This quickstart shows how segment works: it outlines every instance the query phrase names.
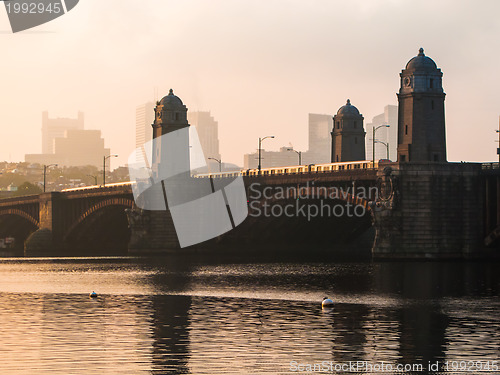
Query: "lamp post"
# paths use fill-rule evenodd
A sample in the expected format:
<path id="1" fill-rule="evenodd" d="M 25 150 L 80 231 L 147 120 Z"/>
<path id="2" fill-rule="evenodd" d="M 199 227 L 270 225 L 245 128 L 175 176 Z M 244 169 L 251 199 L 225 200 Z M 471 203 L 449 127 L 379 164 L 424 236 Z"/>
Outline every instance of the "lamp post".
<path id="1" fill-rule="evenodd" d="M 259 137 L 258 157 L 258 173 L 260 176 L 261 168 L 261 145 L 262 141 L 263 141 L 268 138 L 276 138 L 273 136 L 268 136 L 261 138 Z"/>
<path id="2" fill-rule="evenodd" d="M 293 151 L 298 154 L 299 165 L 301 165 L 301 151 L 293 150 L 295 149 L 291 148 L 287 150 L 289 151 Z"/>
<path id="3" fill-rule="evenodd" d="M 105 187 L 105 183 L 106 173 L 105 175 L 106 169 L 106 160 L 111 157 L 118 157 L 117 153 L 112 155 L 104 156 L 103 159 L 103 187 Z"/>
<path id="4" fill-rule="evenodd" d="M 208 159 L 210 160 L 214 160 L 214 161 L 218 162 L 219 166 L 219 172 L 221 172 L 221 167 L 222 163 L 221 160 L 220 160 L 216 158 L 209 157 Z"/>
<path id="5" fill-rule="evenodd" d="M 375 134 L 378 129 L 384 127 L 390 127 L 390 125 L 386 124 L 384 124 L 377 127 L 374 126 L 373 128 L 372 143 L 372 158 L 373 164 L 375 161 L 375 142 L 376 144 Z"/>
<path id="6" fill-rule="evenodd" d="M 388 142 L 378 141 L 380 140 L 375 140 L 375 143 L 379 143 L 385 145 L 386 147 L 386 159 L 389 160 L 389 144 Z"/>
<path id="7" fill-rule="evenodd" d="M 500 130 L 498 130 L 495 131 L 498 133 L 499 133 L 499 141 L 498 139 L 499 145 L 497 149 L 497 153 L 499 158 L 499 169 L 500 167 Z M 500 115 L 499 117 L 499 129 L 500 129 Z"/>
<path id="8" fill-rule="evenodd" d="M 46 192 L 46 173 L 47 169 L 53 166 L 57 166 L 57 164 L 50 164 L 48 165 L 43 165 L 44 169 L 43 184 L 43 192 Z"/>

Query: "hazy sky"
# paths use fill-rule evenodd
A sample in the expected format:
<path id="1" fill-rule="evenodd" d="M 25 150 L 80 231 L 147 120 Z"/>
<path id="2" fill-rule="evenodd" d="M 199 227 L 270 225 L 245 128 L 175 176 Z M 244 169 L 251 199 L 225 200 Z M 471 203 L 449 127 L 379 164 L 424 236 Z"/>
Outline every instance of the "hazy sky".
<path id="1" fill-rule="evenodd" d="M 161 99 L 171 87 L 190 110 L 210 110 L 219 124 L 219 134 L 223 161 L 243 164 L 243 154 L 256 151 L 258 136 L 275 135 L 275 139 L 265 140 L 265 149 L 274 149 L 291 144 L 298 150 L 306 150 L 308 113 L 334 114 L 349 97 L 368 122 L 388 104 L 397 104 L 400 71 L 421 46 L 443 71 L 449 161 L 491 161 L 496 159 L 496 143 L 500 109 L 500 97 L 498 69 L 500 58 L 500 1 L 487 1 L 305 0 L 205 0 L 80 0 L 79 4 L 66 15 L 29 31 L 12 34 L 5 10 L 0 3 L 0 39 L 1 43 L 0 120 L 1 137 L 0 160 L 24 161 L 24 153 L 41 153 L 41 112 L 48 109 L 50 117 L 76 117 L 78 110 L 85 111 L 85 128 L 102 130 L 107 148 L 121 156 L 113 160 L 113 168 L 125 163 L 135 144 L 135 107 L 153 99 L 156 86 Z"/>

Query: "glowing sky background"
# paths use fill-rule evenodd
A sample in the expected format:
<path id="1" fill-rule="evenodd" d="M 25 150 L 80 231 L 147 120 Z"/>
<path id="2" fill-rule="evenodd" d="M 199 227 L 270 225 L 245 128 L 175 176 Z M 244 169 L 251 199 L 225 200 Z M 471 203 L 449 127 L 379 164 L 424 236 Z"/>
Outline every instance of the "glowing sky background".
<path id="1" fill-rule="evenodd" d="M 25 32 L 12 34 L 5 10 L 0 6 L 1 79 L 0 84 L 0 160 L 24 161 L 24 153 L 41 153 L 41 112 L 48 109 L 50 117 L 76 117 L 79 110 L 85 111 L 85 129 L 100 129 L 111 152 L 121 156 L 113 160 L 113 168 L 124 164 L 135 145 L 135 107 L 153 99 L 156 86 L 161 99 L 171 87 L 190 110 L 210 110 L 219 124 L 219 136 L 223 161 L 243 165 L 243 154 L 256 151 L 258 136 L 275 135 L 276 139 L 266 140 L 265 148 L 275 150 L 290 143 L 298 150 L 307 150 L 307 113 L 335 113 L 349 97 L 368 122 L 388 104 L 397 104 L 400 71 L 421 46 L 443 71 L 447 128 L 448 161 L 492 161 L 496 159 L 496 144 L 500 107 L 500 97 L 498 68 L 500 59 L 500 1 L 394 1 L 356 0 L 346 1 L 324 0 L 224 0 L 82 0 L 70 13 L 51 22 Z"/>

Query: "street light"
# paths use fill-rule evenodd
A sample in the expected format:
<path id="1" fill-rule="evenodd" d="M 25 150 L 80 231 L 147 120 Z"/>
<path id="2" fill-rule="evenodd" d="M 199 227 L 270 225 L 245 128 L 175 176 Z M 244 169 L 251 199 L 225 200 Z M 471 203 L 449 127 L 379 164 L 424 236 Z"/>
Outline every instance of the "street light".
<path id="1" fill-rule="evenodd" d="M 105 178 L 106 164 L 106 160 L 111 157 L 118 157 L 117 153 L 112 155 L 104 156 L 103 159 L 103 187 L 105 187 Z"/>
<path id="2" fill-rule="evenodd" d="M 499 159 L 499 169 L 500 167 L 500 130 L 496 130 L 497 133 L 499 133 L 499 138 L 498 143 L 499 141 L 499 147 L 497 148 L 497 152 Z M 500 127 L 500 115 L 499 117 L 499 129 Z"/>
<path id="3" fill-rule="evenodd" d="M 375 140 L 376 142 L 375 136 L 376 130 L 377 130 L 382 127 L 390 127 L 390 125 L 386 124 L 384 124 L 377 127 L 374 126 L 373 128 L 372 143 L 372 158 L 373 164 L 375 161 Z"/>
<path id="4" fill-rule="evenodd" d="M 46 173 L 47 169 L 53 166 L 57 166 L 57 164 L 50 164 L 48 165 L 43 165 L 44 169 L 43 187 L 43 192 L 46 192 Z"/>
<path id="5" fill-rule="evenodd" d="M 293 148 L 289 148 L 288 151 L 293 151 L 298 154 L 299 161 L 299 165 L 301 165 L 301 151 L 294 150 Z"/>
<path id="6" fill-rule="evenodd" d="M 386 146 L 386 159 L 389 160 L 389 144 L 390 143 L 381 141 L 377 140 L 376 139 L 374 143 L 378 143 L 382 144 Z"/>
<path id="7" fill-rule="evenodd" d="M 213 160 L 219 163 L 219 172 L 221 172 L 221 167 L 222 163 L 221 160 L 214 158 L 210 157 L 207 159 L 212 160 Z"/>
<path id="8" fill-rule="evenodd" d="M 268 138 L 276 138 L 273 136 L 268 136 L 261 138 L 259 136 L 259 140 L 258 157 L 258 173 L 260 176 L 261 168 L 261 145 L 262 141 L 263 141 Z"/>

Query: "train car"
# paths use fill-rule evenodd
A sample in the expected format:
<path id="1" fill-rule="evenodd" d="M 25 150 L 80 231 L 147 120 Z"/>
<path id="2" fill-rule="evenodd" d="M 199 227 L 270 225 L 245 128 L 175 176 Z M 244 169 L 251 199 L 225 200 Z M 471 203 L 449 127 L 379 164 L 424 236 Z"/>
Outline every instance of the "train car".
<path id="1" fill-rule="evenodd" d="M 370 169 L 375 168 L 379 165 L 377 161 L 362 160 L 364 161 L 344 162 L 317 164 L 300 165 L 264 168 L 260 169 L 260 176 L 285 175 L 290 175 L 310 173 L 330 173 L 338 171 L 360 169 Z M 194 175 L 193 177 L 200 178 L 223 178 L 241 176 L 259 176 L 259 171 L 256 167 L 253 169 L 243 169 L 239 171 L 212 173 L 207 173 Z"/>
<path id="2" fill-rule="evenodd" d="M 108 183 L 104 186 L 100 185 L 96 185 L 86 186 L 81 187 L 69 188 L 61 190 L 63 192 L 81 191 L 88 190 L 103 188 L 110 188 L 122 186 L 130 186 L 136 182 L 126 181 L 128 182 L 112 183 Z"/>

